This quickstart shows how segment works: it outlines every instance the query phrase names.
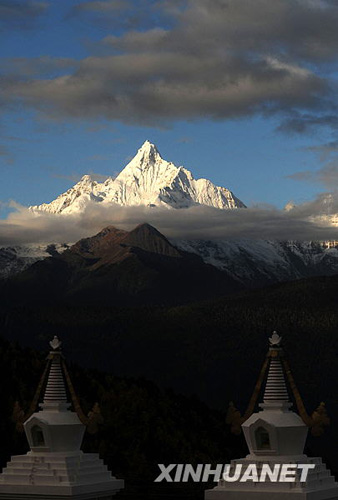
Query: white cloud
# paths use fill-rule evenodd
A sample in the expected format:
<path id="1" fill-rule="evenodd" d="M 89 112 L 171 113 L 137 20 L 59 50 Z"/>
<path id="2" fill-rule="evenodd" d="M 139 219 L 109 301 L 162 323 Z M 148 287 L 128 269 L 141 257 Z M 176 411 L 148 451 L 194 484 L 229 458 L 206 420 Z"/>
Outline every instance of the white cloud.
<path id="1" fill-rule="evenodd" d="M 309 217 L 329 213 L 338 213 L 338 196 L 324 194 L 313 201 L 296 207 L 289 211 L 279 210 L 272 207 L 253 208 L 225 211 L 200 206 L 178 210 L 169 210 L 165 208 L 106 206 L 95 203 L 90 204 L 84 213 L 78 216 L 69 216 L 45 214 L 38 215 L 33 213 L 26 208 L 13 203 L 17 210 L 9 215 L 7 220 L 0 221 L 0 244 L 4 245 L 43 242 L 74 242 L 83 237 L 91 236 L 106 226 L 111 225 L 128 230 L 143 222 L 148 222 L 169 238 L 203 238 L 207 239 L 230 238 L 254 238 L 288 240 L 315 240 L 338 239 L 338 228 L 330 226 L 321 219 L 312 219 Z"/>

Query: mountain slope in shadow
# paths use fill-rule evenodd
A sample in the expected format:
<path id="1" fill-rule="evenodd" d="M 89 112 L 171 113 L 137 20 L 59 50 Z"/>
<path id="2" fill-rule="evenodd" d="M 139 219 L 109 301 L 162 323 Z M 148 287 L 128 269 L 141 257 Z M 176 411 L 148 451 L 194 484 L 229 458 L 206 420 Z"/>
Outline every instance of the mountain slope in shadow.
<path id="1" fill-rule="evenodd" d="M 45 303 L 66 302 L 64 303 L 119 304 L 137 305 L 146 304 L 176 304 L 214 297 L 238 291 L 239 287 L 235 280 L 213 266 L 205 263 L 200 257 L 177 249 L 159 232 L 148 224 L 142 224 L 129 232 L 109 226 L 93 237 L 82 239 L 62 254 L 51 257 L 35 263 L 23 272 L 2 284 L 1 293 L 5 302 L 18 300 L 22 303 L 40 302 Z"/>

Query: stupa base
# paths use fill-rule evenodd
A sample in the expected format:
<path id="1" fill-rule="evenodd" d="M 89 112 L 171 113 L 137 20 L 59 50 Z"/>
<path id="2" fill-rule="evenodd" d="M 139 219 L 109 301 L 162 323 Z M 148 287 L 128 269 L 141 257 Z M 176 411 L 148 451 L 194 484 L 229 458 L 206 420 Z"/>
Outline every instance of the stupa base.
<path id="1" fill-rule="evenodd" d="M 306 482 L 300 482 L 298 477 L 295 482 L 273 482 L 268 481 L 264 482 L 227 482 L 222 479 L 215 488 L 205 491 L 205 500 L 338 500 L 338 486 L 330 472 L 319 457 L 304 458 L 303 463 L 308 463 L 315 464 L 315 469 L 310 470 L 307 476 Z M 242 464 L 247 466 L 252 460 L 247 458 L 245 459 L 232 460 L 231 464 L 232 472 L 237 464 Z M 256 460 L 256 464 L 261 467 L 261 463 Z M 297 463 L 290 460 L 284 463 Z M 270 465 L 274 465 L 273 461 Z"/>
<path id="2" fill-rule="evenodd" d="M 318 491 L 298 492 L 294 492 L 291 490 L 282 492 L 272 491 L 258 491 L 250 490 L 242 491 L 217 488 L 205 491 L 205 500 L 338 500 L 338 488 L 331 488 Z"/>
<path id="3" fill-rule="evenodd" d="M 109 500 L 124 487 L 124 481 L 113 477 L 97 454 L 85 454 L 81 452 L 74 454 L 51 453 L 41 454 L 31 452 L 25 455 L 14 456 L 3 471 L 0 477 L 0 500 L 19 500 L 23 499 L 48 500 L 74 499 L 79 500 Z"/>

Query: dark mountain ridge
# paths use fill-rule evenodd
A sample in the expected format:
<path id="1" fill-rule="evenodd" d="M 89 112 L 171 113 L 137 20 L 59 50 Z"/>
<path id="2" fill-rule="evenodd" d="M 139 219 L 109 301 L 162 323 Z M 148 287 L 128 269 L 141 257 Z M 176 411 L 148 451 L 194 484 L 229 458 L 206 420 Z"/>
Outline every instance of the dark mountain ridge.
<path id="1" fill-rule="evenodd" d="M 129 232 L 118 229 L 112 226 L 107 227 L 93 237 L 82 239 L 61 254 L 37 262 L 21 273 L 3 283 L 0 291 L 4 300 L 9 301 L 15 299 L 25 303 L 39 301 L 43 303 L 64 302 L 69 303 L 136 304 L 175 304 L 214 297 L 239 290 L 240 286 L 226 273 L 204 262 L 200 256 L 176 249 L 160 232 L 148 224 L 142 224 Z"/>

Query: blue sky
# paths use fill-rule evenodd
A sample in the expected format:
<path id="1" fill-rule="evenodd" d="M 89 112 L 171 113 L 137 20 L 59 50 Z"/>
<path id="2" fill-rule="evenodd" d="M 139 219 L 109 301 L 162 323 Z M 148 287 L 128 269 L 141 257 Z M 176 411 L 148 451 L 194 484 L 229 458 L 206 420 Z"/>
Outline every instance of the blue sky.
<path id="1" fill-rule="evenodd" d="M 337 32 L 338 8 L 336 1 L 295 0 L 257 1 L 255 14 L 244 0 L 146 1 L 119 0 L 38 2 L 0 0 L 1 71 L 0 120 L 1 216 L 8 214 L 7 202 L 12 199 L 23 205 L 37 204 L 50 201 L 87 173 L 106 176 L 119 172 L 146 139 L 155 143 L 164 158 L 189 168 L 196 177 L 206 177 L 218 184 L 229 188 L 248 205 L 271 204 L 281 208 L 290 200 L 301 203 L 314 198 L 323 191 L 336 191 L 338 180 L 336 157 L 338 151 L 336 111 Z"/>

